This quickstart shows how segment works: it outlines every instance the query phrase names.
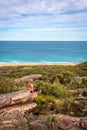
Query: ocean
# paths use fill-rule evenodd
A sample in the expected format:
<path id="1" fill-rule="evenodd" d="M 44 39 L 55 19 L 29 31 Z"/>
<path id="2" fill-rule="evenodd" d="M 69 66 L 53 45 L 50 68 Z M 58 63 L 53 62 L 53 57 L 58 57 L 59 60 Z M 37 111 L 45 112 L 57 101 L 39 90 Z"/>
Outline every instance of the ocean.
<path id="1" fill-rule="evenodd" d="M 87 41 L 0 41 L 0 63 L 80 63 L 86 61 L 87 61 Z"/>

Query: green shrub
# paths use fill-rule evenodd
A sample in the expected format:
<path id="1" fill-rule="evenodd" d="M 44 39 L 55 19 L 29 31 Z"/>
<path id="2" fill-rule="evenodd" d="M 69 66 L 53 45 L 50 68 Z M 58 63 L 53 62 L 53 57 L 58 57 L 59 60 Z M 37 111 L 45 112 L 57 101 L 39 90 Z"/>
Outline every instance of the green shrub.
<path id="1" fill-rule="evenodd" d="M 47 98 L 43 95 L 39 95 L 35 100 L 36 104 L 37 103 L 39 111 L 40 110 L 46 108 L 48 104 L 47 102 Z"/>
<path id="2" fill-rule="evenodd" d="M 66 87 L 58 83 L 54 83 L 53 86 L 53 94 L 55 97 L 62 98 L 66 98 L 70 96 L 71 96 L 72 93 L 68 90 L 65 88 Z"/>
<path id="3" fill-rule="evenodd" d="M 19 127 L 15 130 L 23 130 L 22 127 Z"/>
<path id="4" fill-rule="evenodd" d="M 83 79 L 81 85 L 80 83 L 79 88 L 86 88 L 87 86 L 87 79 Z"/>

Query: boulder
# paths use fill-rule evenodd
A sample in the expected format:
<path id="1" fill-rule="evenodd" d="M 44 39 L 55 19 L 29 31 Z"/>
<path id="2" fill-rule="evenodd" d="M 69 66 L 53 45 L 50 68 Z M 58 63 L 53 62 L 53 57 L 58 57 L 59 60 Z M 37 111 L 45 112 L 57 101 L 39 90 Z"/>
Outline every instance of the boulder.
<path id="1" fill-rule="evenodd" d="M 32 101 L 37 97 L 38 93 L 37 92 L 33 93 L 31 93 L 28 91 L 27 90 L 23 90 L 23 91 L 14 92 L 5 94 L 1 94 L 0 97 L 0 108 L 6 107 L 7 106 L 11 106 L 12 105 L 25 103 L 29 101 Z"/>
<path id="2" fill-rule="evenodd" d="M 58 127 L 64 130 L 82 130 L 79 125 L 80 118 L 76 117 L 72 117 L 67 115 L 60 114 L 59 113 L 57 117 L 58 123 Z"/>
<path id="3" fill-rule="evenodd" d="M 17 79 L 15 79 L 16 84 L 17 83 L 24 82 L 31 80 L 31 79 L 34 80 L 40 79 L 42 76 L 41 74 L 37 74 L 33 75 L 29 75 L 21 77 Z"/>
<path id="4" fill-rule="evenodd" d="M 32 103 L 28 104 L 29 103 L 26 104 L 13 106 L 1 109 L 0 112 L 0 130 L 15 130 L 23 128 L 21 129 L 25 130 L 29 130 L 28 125 L 29 125 L 26 117 L 27 110 L 29 113 L 32 112 L 32 110 L 38 105 L 36 103 Z"/>

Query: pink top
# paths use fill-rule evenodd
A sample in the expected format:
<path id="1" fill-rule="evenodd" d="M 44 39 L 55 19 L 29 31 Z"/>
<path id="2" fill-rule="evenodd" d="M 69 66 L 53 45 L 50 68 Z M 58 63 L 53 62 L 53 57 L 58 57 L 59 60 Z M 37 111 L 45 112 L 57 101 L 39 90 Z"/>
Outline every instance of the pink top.
<path id="1" fill-rule="evenodd" d="M 32 83 L 28 85 L 28 89 L 30 92 L 34 92 L 34 88 Z"/>

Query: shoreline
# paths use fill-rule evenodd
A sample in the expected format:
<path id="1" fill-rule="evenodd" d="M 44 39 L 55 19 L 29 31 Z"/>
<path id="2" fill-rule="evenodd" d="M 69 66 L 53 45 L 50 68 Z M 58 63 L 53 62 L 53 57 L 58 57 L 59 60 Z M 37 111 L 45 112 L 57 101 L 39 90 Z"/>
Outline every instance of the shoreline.
<path id="1" fill-rule="evenodd" d="M 74 66 L 80 63 L 71 63 L 65 62 L 63 63 L 0 63 L 0 67 L 7 66 L 26 66 L 30 65 L 28 66 L 41 65 L 56 65 L 69 66 Z"/>

